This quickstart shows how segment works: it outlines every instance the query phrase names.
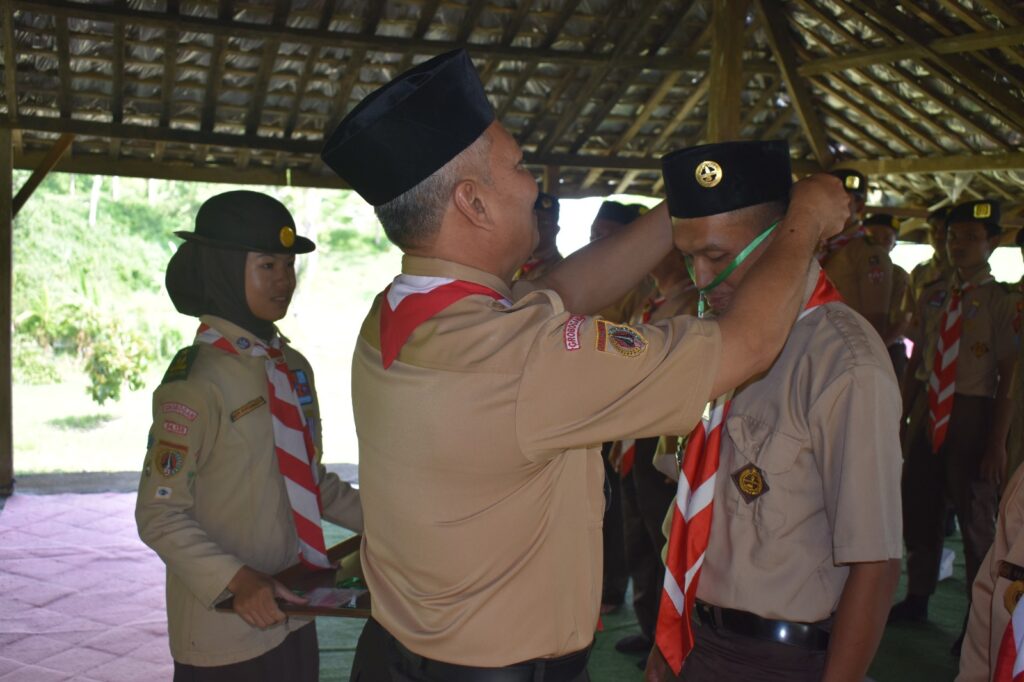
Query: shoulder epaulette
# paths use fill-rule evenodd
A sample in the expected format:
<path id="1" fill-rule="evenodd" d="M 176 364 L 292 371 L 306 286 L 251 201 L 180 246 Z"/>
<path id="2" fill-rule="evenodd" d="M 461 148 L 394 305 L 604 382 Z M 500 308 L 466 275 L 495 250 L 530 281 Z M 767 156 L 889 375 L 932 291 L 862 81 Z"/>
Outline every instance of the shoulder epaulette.
<path id="1" fill-rule="evenodd" d="M 163 378 L 160 384 L 187 379 L 199 349 L 198 344 L 181 349 L 177 352 L 167 369 Z"/>

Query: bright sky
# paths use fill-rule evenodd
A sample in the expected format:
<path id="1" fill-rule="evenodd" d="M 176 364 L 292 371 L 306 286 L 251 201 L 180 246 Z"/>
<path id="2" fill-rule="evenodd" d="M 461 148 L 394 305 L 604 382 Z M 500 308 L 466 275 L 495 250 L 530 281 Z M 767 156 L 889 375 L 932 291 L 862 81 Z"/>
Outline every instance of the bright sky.
<path id="1" fill-rule="evenodd" d="M 560 230 L 557 241 L 561 254 L 567 255 L 589 242 L 589 232 L 590 226 L 604 198 L 594 197 L 583 199 L 564 199 L 560 201 Z M 1007 282 L 1018 282 L 1024 274 L 1024 261 L 1022 261 L 1021 250 L 1015 247 L 1001 247 L 991 256 L 990 263 L 996 280 Z M 927 245 L 899 243 L 892 253 L 892 260 L 909 272 L 915 265 L 930 258 L 933 250 Z M 627 195 L 614 195 L 607 198 L 625 203 L 640 203 L 650 206 L 657 205 L 657 200 L 646 197 Z"/>

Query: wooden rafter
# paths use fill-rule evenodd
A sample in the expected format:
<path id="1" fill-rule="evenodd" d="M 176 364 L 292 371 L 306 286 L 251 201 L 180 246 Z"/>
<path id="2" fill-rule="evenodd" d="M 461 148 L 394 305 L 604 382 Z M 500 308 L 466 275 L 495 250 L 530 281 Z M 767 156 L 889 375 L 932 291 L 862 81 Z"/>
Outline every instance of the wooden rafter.
<path id="1" fill-rule="evenodd" d="M 871 103 L 863 103 L 865 98 L 858 92 L 835 86 L 823 78 L 810 79 L 818 89 L 841 102 L 845 110 L 855 113 L 862 119 L 886 133 L 892 142 L 912 153 L 920 153 L 925 151 L 912 141 L 900 130 L 894 126 L 901 124 L 891 120 L 883 120 L 869 109 Z M 933 143 L 925 141 L 930 147 L 935 148 Z"/>
<path id="2" fill-rule="evenodd" d="M 5 100 L 7 105 L 7 116 L 9 120 L 16 121 L 18 117 L 18 107 L 16 81 L 17 62 L 16 49 L 14 39 L 12 6 L 10 0 L 0 0 L 0 21 L 3 29 L 4 85 Z"/>
<path id="3" fill-rule="evenodd" d="M 70 54 L 68 28 L 68 21 L 66 17 L 56 17 L 56 33 L 58 57 L 58 65 L 59 81 L 61 85 L 58 95 L 59 109 L 61 118 L 69 118 L 71 114 L 71 95 L 72 91 L 70 61 Z"/>
<path id="4" fill-rule="evenodd" d="M 709 73 L 710 83 L 707 116 L 707 138 L 709 142 L 720 142 L 734 139 L 739 135 L 740 110 L 736 103 L 740 101 L 745 81 L 742 68 L 743 43 L 746 36 L 745 23 L 749 0 L 720 0 L 715 3 L 711 19 L 712 31 L 712 61 Z"/>
<path id="5" fill-rule="evenodd" d="M 456 38 L 456 42 L 461 43 L 466 43 L 475 27 L 484 8 L 485 0 L 470 0 L 469 4 L 466 10 Z"/>
<path id="6" fill-rule="evenodd" d="M 206 132 L 213 132 L 216 114 L 217 101 L 220 93 L 221 83 L 221 75 L 225 62 L 224 48 L 228 38 L 228 35 L 214 35 L 214 48 L 211 56 L 206 78 L 206 86 L 203 98 L 201 121 L 201 129 Z M 218 17 L 221 22 L 229 22 L 231 17 L 231 0 L 218 0 Z"/>
<path id="7" fill-rule="evenodd" d="M 420 39 L 424 37 L 429 29 L 438 10 L 440 5 L 440 0 L 428 0 L 420 11 L 420 15 L 413 33 L 413 38 Z M 412 65 L 413 53 L 409 52 L 404 54 L 395 72 L 402 73 Z"/>
<path id="8" fill-rule="evenodd" d="M 161 100 L 159 126 L 163 128 L 169 128 L 172 119 L 171 110 L 174 89 L 176 79 L 178 30 L 171 25 L 164 25 L 163 58 L 163 67 L 161 93 Z M 166 9 L 171 18 L 179 14 L 179 0 L 168 0 Z"/>
<path id="9" fill-rule="evenodd" d="M 958 3 L 947 0 L 939 0 L 941 5 L 976 33 L 986 32 L 989 28 Z M 1024 64 L 1019 42 L 1016 46 L 1010 45 L 1002 45 L 998 47 L 1006 57 L 1019 65 Z M 1005 18 L 1001 19 L 1006 26 L 1011 28 L 1019 25 L 1019 21 L 1009 13 L 999 13 Z M 940 21 L 936 29 L 948 36 L 954 35 L 954 32 L 945 27 Z M 929 16 L 927 12 L 923 11 L 915 4 L 915 13 L 920 17 Z M 978 58 L 983 58 L 989 63 L 995 64 L 981 53 Z M 1021 87 L 1018 79 L 1018 87 Z"/>
<path id="10" fill-rule="evenodd" d="M 829 167 L 833 160 L 824 128 L 819 119 L 809 92 L 805 83 L 797 74 L 796 54 L 789 33 L 789 25 L 785 13 L 774 5 L 768 6 L 766 0 L 754 0 L 766 31 L 771 49 L 780 70 L 799 120 L 816 159 L 823 167 Z"/>
<path id="11" fill-rule="evenodd" d="M 323 48 L 319 46 L 310 46 L 308 50 L 298 82 L 296 86 L 294 98 L 287 114 L 284 130 L 284 137 L 290 139 L 295 130 L 302 102 L 307 93 L 310 81 L 314 72 L 315 65 L 321 56 Z M 328 29 L 333 16 L 334 0 L 326 0 L 323 4 L 318 22 L 318 30 L 324 30 Z"/>
<path id="12" fill-rule="evenodd" d="M 254 86 L 249 110 L 246 115 L 245 129 L 248 136 L 257 134 L 264 107 L 269 81 L 274 68 L 280 43 L 278 40 L 270 39 L 264 43 L 259 67 Z M 284 26 L 287 19 L 291 0 L 276 0 L 270 25 L 280 28 Z"/>
<path id="13" fill-rule="evenodd" d="M 70 148 L 75 136 L 71 134 L 62 134 L 47 152 L 28 179 L 13 198 L 11 205 L 11 214 L 14 218 L 60 159 Z"/>
<path id="14" fill-rule="evenodd" d="M 899 12 L 886 0 L 849 0 L 873 15 L 889 30 L 899 35 L 902 40 L 922 50 L 924 59 L 955 75 L 963 84 L 972 89 L 1015 118 L 1017 122 L 1014 127 L 1018 130 L 1024 129 L 1024 104 L 979 72 L 978 68 L 958 54 L 943 54 L 927 47 L 928 39 L 920 29 Z M 1006 31 L 1015 31 L 1018 44 L 1024 40 L 1024 29 L 1016 27 Z"/>

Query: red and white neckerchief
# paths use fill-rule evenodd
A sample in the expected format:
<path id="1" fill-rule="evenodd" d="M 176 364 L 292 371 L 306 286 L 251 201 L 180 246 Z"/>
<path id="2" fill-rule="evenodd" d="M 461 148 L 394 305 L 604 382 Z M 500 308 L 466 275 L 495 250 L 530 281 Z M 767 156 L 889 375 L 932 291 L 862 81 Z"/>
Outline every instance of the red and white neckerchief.
<path id="1" fill-rule="evenodd" d="M 418 326 L 454 303 L 470 295 L 486 295 L 508 306 L 512 304 L 503 295 L 486 286 L 467 281 L 448 278 L 401 274 L 384 290 L 380 313 L 380 337 L 382 365 L 386 369 L 394 362 L 408 338 Z"/>
<path id="2" fill-rule="evenodd" d="M 530 258 L 528 261 L 521 265 L 517 274 L 517 278 L 520 278 L 534 270 L 542 264 L 544 260 L 540 258 Z"/>
<path id="3" fill-rule="evenodd" d="M 662 305 L 666 302 L 666 295 L 659 293 L 648 298 L 643 309 L 641 317 L 641 323 L 649 323 L 654 313 Z"/>
<path id="4" fill-rule="evenodd" d="M 940 320 L 939 335 L 928 386 L 929 429 L 933 454 L 938 452 L 946 437 L 953 404 L 956 382 L 956 374 L 962 325 L 962 305 L 963 297 L 970 289 L 990 283 L 994 279 L 990 276 L 975 284 L 969 283 L 952 287 L 949 299 Z"/>
<path id="5" fill-rule="evenodd" d="M 854 240 L 866 237 L 867 233 L 865 228 L 862 226 L 853 232 L 848 234 L 840 234 L 833 237 L 826 241 L 823 250 L 818 256 L 819 263 L 823 263 L 835 252 L 839 250 Z"/>
<path id="6" fill-rule="evenodd" d="M 679 676 L 684 660 L 695 645 L 691 616 L 701 569 L 710 537 L 715 482 L 718 470 L 723 426 L 731 404 L 732 391 L 710 403 L 709 415 L 691 432 L 681 464 L 676 496 L 673 508 L 664 582 L 660 603 L 656 634 L 656 644 L 675 674 Z M 815 289 L 798 319 L 802 319 L 823 304 L 843 300 L 822 269 L 819 274 Z"/>
<path id="7" fill-rule="evenodd" d="M 267 385 L 275 451 L 280 471 L 284 479 L 298 539 L 298 555 L 303 564 L 315 569 L 325 569 L 333 567 L 327 557 L 325 542 L 321 524 L 322 507 L 314 445 L 310 428 L 300 407 L 294 379 L 283 356 L 280 338 L 274 338 L 268 346 L 256 340 L 245 353 L 266 358 Z M 209 344 L 225 352 L 237 355 L 242 353 L 215 329 L 204 323 L 197 332 L 196 341 Z"/>
<path id="8" fill-rule="evenodd" d="M 1007 625 L 1000 643 L 996 659 L 993 677 L 993 682 L 1024 682 L 1024 598 L 1017 602 L 1012 613 L 1011 619 Z"/>

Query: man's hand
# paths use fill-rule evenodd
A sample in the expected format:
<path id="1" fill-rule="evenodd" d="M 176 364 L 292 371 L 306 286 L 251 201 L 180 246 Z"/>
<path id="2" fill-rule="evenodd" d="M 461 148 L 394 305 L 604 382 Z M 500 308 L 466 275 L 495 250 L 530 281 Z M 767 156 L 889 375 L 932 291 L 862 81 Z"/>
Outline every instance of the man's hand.
<path id="1" fill-rule="evenodd" d="M 247 566 L 242 566 L 226 587 L 234 596 L 234 611 L 250 626 L 261 628 L 269 627 L 285 620 L 286 616 L 277 605 L 275 597 L 291 603 L 306 604 L 307 600 L 295 594 L 270 576 L 257 571 Z"/>
<path id="2" fill-rule="evenodd" d="M 841 181 L 833 175 L 820 173 L 805 178 L 794 184 L 790 193 L 790 204 L 786 216 L 786 223 L 813 226 L 820 232 L 812 237 L 821 240 L 826 240 L 842 231 L 852 212 L 852 198 L 845 190 Z"/>
<path id="3" fill-rule="evenodd" d="M 648 656 L 645 671 L 645 682 L 668 682 L 676 678 L 668 664 L 665 660 L 657 645 L 655 645 Z"/>
<path id="4" fill-rule="evenodd" d="M 981 460 L 979 473 L 982 479 L 994 484 L 1000 483 L 1005 471 L 1007 459 L 1007 451 L 1005 446 L 1001 443 L 996 442 L 989 444 Z"/>

